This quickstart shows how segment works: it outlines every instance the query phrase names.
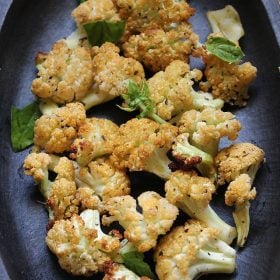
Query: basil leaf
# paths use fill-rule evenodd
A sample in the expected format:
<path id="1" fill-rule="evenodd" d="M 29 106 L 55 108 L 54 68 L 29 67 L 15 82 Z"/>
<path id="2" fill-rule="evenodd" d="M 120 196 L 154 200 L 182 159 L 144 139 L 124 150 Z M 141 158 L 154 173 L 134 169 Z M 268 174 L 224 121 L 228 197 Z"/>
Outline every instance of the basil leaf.
<path id="1" fill-rule="evenodd" d="M 14 107 L 11 108 L 11 139 L 12 147 L 14 151 L 20 151 L 24 149 L 33 143 L 34 131 L 34 127 L 35 121 L 40 115 L 39 106 L 37 102 L 34 102 L 21 109 Z"/>
<path id="2" fill-rule="evenodd" d="M 156 278 L 149 265 L 145 262 L 144 261 L 144 256 L 143 254 L 136 251 L 134 251 L 130 252 L 121 254 L 122 257 L 124 262 L 124 265 L 129 269 L 140 276 L 146 276 L 152 279 L 156 279 Z"/>
<path id="3" fill-rule="evenodd" d="M 225 38 L 219 37 L 211 37 L 206 41 L 205 45 L 207 50 L 211 53 L 224 61 L 229 62 L 227 63 L 232 63 L 240 61 L 244 56 L 244 54 L 240 47 L 231 41 Z"/>
<path id="4" fill-rule="evenodd" d="M 105 42 L 110 42 L 115 43 L 119 41 L 119 40 L 123 34 L 125 26 L 125 21 L 118 21 L 114 22 L 110 21 L 98 21 L 94 22 L 88 23 L 84 25 L 84 28 L 87 34 L 90 44 L 94 46 L 99 46 L 101 45 Z"/>
<path id="5" fill-rule="evenodd" d="M 79 0 L 80 3 L 86 2 L 88 0 Z"/>

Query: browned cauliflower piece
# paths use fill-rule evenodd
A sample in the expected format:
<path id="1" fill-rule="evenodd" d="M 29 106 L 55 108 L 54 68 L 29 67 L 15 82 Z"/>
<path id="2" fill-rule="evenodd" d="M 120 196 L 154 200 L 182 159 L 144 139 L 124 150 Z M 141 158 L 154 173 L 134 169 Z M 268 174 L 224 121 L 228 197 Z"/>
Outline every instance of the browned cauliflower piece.
<path id="1" fill-rule="evenodd" d="M 140 277 L 136 274 L 124 266 L 124 265 L 112 262 L 108 262 L 105 266 L 105 275 L 102 280 L 150 280 L 150 278 L 146 277 Z"/>
<path id="2" fill-rule="evenodd" d="M 232 273 L 235 269 L 236 251 L 227 244 L 219 239 L 217 230 L 206 226 L 198 221 L 193 220 L 189 220 L 185 225 L 174 228 L 171 232 L 163 237 L 156 248 L 154 255 L 154 259 L 156 263 L 156 272 L 160 280 L 189 280 L 196 279 L 203 274 L 212 273 Z"/>
<path id="3" fill-rule="evenodd" d="M 119 137 L 116 138 L 113 152 L 110 158 L 114 165 L 119 168 L 127 168 L 131 171 L 147 171 L 155 174 L 167 180 L 171 173 L 168 167 L 170 161 L 166 154 L 171 147 L 172 143 L 177 135 L 178 129 L 170 124 L 159 124 L 149 119 L 144 118 L 140 119 L 135 118 L 130 120 L 126 123 L 120 126 L 119 133 Z"/>
<path id="4" fill-rule="evenodd" d="M 207 54 L 205 51 L 201 51 L 202 57 L 206 66 L 204 73 L 206 78 L 206 82 L 201 82 L 200 85 L 201 90 L 211 92 L 215 98 L 221 98 L 225 103 L 229 103 L 230 105 L 245 106 L 249 97 L 248 90 L 249 85 L 251 84 L 256 77 L 257 72 L 257 68 L 253 66 L 250 62 L 247 62 L 242 64 L 230 63 L 226 62 L 211 54 Z"/>
<path id="5" fill-rule="evenodd" d="M 188 61 L 193 48 L 193 47 L 197 45 L 198 37 L 192 30 L 191 24 L 187 23 L 181 23 L 173 26 L 173 25 L 167 28 L 162 28 L 160 27 L 146 30 L 138 35 L 134 35 L 129 38 L 128 41 L 123 44 L 124 54 L 127 57 L 131 57 L 143 63 L 147 68 L 153 72 L 157 72 L 166 68 L 172 61 L 177 60 Z"/>
<path id="6" fill-rule="evenodd" d="M 103 216 L 102 220 L 103 224 L 107 225 L 117 220 L 125 230 L 124 235 L 137 249 L 140 252 L 145 252 L 156 246 L 158 236 L 167 232 L 171 227 L 178 214 L 178 209 L 167 201 L 167 200 L 155 192 L 149 191 L 141 194 L 138 198 L 139 205 L 142 209 L 142 214 L 136 210 L 136 200 L 130 196 L 120 196 L 109 199 L 104 205 L 105 210 L 109 213 L 110 217 Z"/>
<path id="7" fill-rule="evenodd" d="M 81 100 L 88 92 L 93 83 L 92 60 L 91 53 L 89 48 L 82 47 L 77 45 L 73 49 L 69 48 L 65 40 L 60 40 L 53 45 L 52 50 L 48 53 L 40 53 L 37 55 L 36 62 L 38 70 L 38 78 L 33 80 L 31 89 L 34 94 L 40 98 L 47 99 L 59 104 L 63 104 Z"/>
<path id="8" fill-rule="evenodd" d="M 157 73 L 147 81 L 150 93 L 150 97 L 156 106 L 156 114 L 160 116 L 163 120 L 168 120 L 177 115 L 187 110 L 193 109 L 200 110 L 206 107 L 221 108 L 223 104 L 222 100 L 219 99 L 213 100 L 212 96 L 208 93 L 202 93 L 194 91 L 193 87 L 194 81 L 192 80 L 200 80 L 202 76 L 201 70 L 195 69 L 191 71 L 188 64 L 179 60 L 175 60 L 164 70 Z"/>
<path id="9" fill-rule="evenodd" d="M 127 175 L 124 171 L 119 170 L 113 166 L 108 159 L 100 158 L 95 161 L 90 162 L 87 166 L 82 168 L 76 167 L 76 175 L 75 179 L 78 186 L 81 187 L 87 187 L 93 190 L 95 194 L 99 196 L 103 201 L 105 201 L 112 197 L 118 196 L 122 196 L 126 195 L 130 193 L 130 183 L 129 179 Z"/>
<path id="10" fill-rule="evenodd" d="M 219 232 L 219 238 L 230 245 L 235 237 L 236 239 L 236 229 L 224 222 L 215 212 L 210 205 L 210 203 L 212 196 L 216 189 L 215 185 L 212 183 L 210 179 L 204 177 L 198 176 L 196 172 L 192 171 L 185 172 L 181 171 L 173 172 L 170 178 L 165 185 L 166 197 L 170 203 L 175 205 L 185 212 L 191 217 L 199 220 L 203 222 L 208 226 L 217 229 Z"/>
<path id="11" fill-rule="evenodd" d="M 210 108 L 206 108 L 200 112 L 195 110 L 187 111 L 183 113 L 178 123 L 180 133 L 189 133 L 190 137 L 190 143 L 200 149 L 207 153 L 211 154 L 213 156 L 217 155 L 220 139 L 223 137 L 227 137 L 229 140 L 233 141 L 237 139 L 239 131 L 241 130 L 241 125 L 239 121 L 235 119 L 235 117 L 232 113 L 228 112 L 224 112 L 219 109 Z"/>
<path id="12" fill-rule="evenodd" d="M 264 160 L 264 151 L 260 148 L 253 144 L 249 143 L 237 143 L 223 149 L 219 152 L 215 158 L 215 163 L 217 167 L 218 171 L 218 184 L 221 185 L 228 183 L 236 179 L 239 175 L 244 173 L 249 175 L 253 184 L 253 182 L 256 174 L 261 164 Z"/>
<path id="13" fill-rule="evenodd" d="M 85 166 L 94 159 L 102 156 L 111 154 L 113 150 L 113 146 L 115 138 L 117 138 L 119 133 L 119 128 L 116 124 L 111 121 L 107 119 L 93 118 L 87 118 L 85 122 L 79 128 L 77 135 L 77 140 L 76 138 L 71 146 L 70 158 L 75 159 L 80 166 Z"/>
<path id="14" fill-rule="evenodd" d="M 67 150 L 69 150 L 72 142 L 77 136 L 77 131 L 80 126 L 84 123 L 86 119 L 86 115 L 84 106 L 80 103 L 70 103 L 65 106 L 57 109 L 50 115 L 44 115 L 39 118 L 35 123 L 34 132 L 34 143 L 35 145 L 49 153 L 61 153 Z"/>
<path id="15" fill-rule="evenodd" d="M 96 194 L 94 194 L 92 190 L 88 188 L 82 188 L 78 191 L 75 182 L 75 174 L 73 162 L 67 158 L 63 157 L 56 159 L 54 156 L 43 153 L 31 153 L 26 158 L 23 166 L 26 174 L 32 176 L 39 185 L 40 191 L 46 201 L 46 206 L 49 213 L 49 226 L 56 220 L 65 219 L 69 218 L 75 214 L 78 214 L 80 210 L 84 209 L 85 207 L 95 209 L 99 209 L 100 204 L 100 200 Z M 51 170 L 57 174 L 55 180 L 51 181 L 49 178 L 49 170 Z"/>
<path id="16" fill-rule="evenodd" d="M 247 174 L 241 174 L 233 181 L 229 185 L 225 194 L 225 201 L 226 205 L 231 206 L 235 205 L 235 209 L 233 213 L 233 217 L 236 225 L 237 231 L 237 237 L 238 235 L 237 244 L 238 246 L 243 247 L 247 239 L 249 231 L 250 225 L 250 217 L 249 212 L 250 204 L 250 200 L 254 200 L 256 196 L 256 189 L 252 187 L 251 177 Z"/>
<path id="17" fill-rule="evenodd" d="M 73 10 L 72 15 L 78 25 L 82 25 L 90 22 L 99 21 L 105 20 L 116 21 L 120 20 L 120 16 L 118 15 L 117 10 L 112 0 L 87 0 L 82 3 L 76 8 Z"/>
<path id="18" fill-rule="evenodd" d="M 170 24 L 174 22 L 184 22 L 194 14 L 195 10 L 191 7 L 185 1 L 163 0 L 156 0 L 152 1 L 146 0 L 115 0 L 116 5 L 119 9 L 119 12 L 122 18 L 126 20 L 126 33 L 124 38 L 126 38 L 132 34 L 142 32 L 146 29 L 152 27 L 160 27 L 164 25 Z"/>
<path id="19" fill-rule="evenodd" d="M 82 216 L 73 215 L 70 220 L 60 220 L 55 222 L 53 227 L 50 229 L 46 238 L 46 242 L 49 248 L 58 258 L 60 266 L 69 273 L 79 276 L 91 276 L 96 273 L 103 270 L 105 263 L 106 262 L 110 261 L 109 253 L 119 250 L 119 239 L 105 235 L 101 231 L 98 211 L 94 210 L 86 210 L 80 214 Z"/>

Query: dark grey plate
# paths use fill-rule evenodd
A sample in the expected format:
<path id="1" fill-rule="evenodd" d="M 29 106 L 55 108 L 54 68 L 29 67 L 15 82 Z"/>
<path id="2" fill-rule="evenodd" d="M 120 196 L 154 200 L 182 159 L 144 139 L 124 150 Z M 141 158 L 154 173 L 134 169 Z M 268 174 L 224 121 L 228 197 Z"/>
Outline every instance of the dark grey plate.
<path id="1" fill-rule="evenodd" d="M 75 0 L 62 1 L 50 0 L 41 1 L 35 0 L 14 0 L 10 8 L 0 34 L 0 90 L 1 94 L 0 111 L 0 154 L 1 160 L 0 207 L 0 279 L 72 279 L 59 268 L 55 257 L 49 253 L 44 243 L 46 231 L 47 216 L 43 206 L 37 203 L 38 195 L 31 179 L 24 176 L 21 168 L 22 162 L 28 151 L 16 154 L 12 152 L 10 145 L 10 105 L 22 106 L 29 103 L 33 98 L 29 88 L 32 80 L 35 76 L 34 59 L 36 52 L 49 50 L 52 43 L 74 30 L 74 25 L 69 14 L 76 4 Z M 234 111 L 245 126 L 238 141 L 248 141 L 259 144 L 266 152 L 266 163 L 261 169 L 256 179 L 255 185 L 258 191 L 258 195 L 251 208 L 251 231 L 246 247 L 238 252 L 238 268 L 236 273 L 232 275 L 208 276 L 204 279 L 230 279 L 249 280 L 280 279 L 280 185 L 279 181 L 280 167 L 280 118 L 279 73 L 277 68 L 280 64 L 279 47 L 272 26 L 279 29 L 279 6 L 277 0 L 265 0 L 265 8 L 262 1 L 253 0 L 239 1 L 216 0 L 218 1 L 198 0 L 191 3 L 198 11 L 192 22 L 203 40 L 210 31 L 205 16 L 206 10 L 220 8 L 229 3 L 235 6 L 239 12 L 247 34 L 240 42 L 246 54 L 246 59 L 258 67 L 258 78 L 250 89 L 252 96 L 247 108 Z M 114 108 L 113 102 L 95 109 L 91 113 L 95 115 L 108 117 L 120 123 L 127 119 L 127 115 Z M 153 177 L 145 176 L 140 182 L 138 177 L 133 175 L 134 193 L 138 193 L 153 186 L 154 189 L 160 189 L 161 182 Z M 214 205 L 218 212 L 231 222 L 230 213 L 226 212 L 218 195 Z M 0 0 L 0 27 L 6 11 L 11 1 Z M 266 13 L 267 8 L 270 12 L 271 18 Z"/>

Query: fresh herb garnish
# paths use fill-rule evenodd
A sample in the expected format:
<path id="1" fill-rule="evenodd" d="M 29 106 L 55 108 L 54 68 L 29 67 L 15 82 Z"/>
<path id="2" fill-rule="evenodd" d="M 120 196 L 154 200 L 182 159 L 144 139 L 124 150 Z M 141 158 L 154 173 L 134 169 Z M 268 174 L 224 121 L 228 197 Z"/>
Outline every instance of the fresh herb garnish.
<path id="1" fill-rule="evenodd" d="M 240 61 L 244 56 L 244 54 L 240 47 L 238 46 L 233 42 L 225 38 L 221 37 L 211 37 L 206 41 L 205 45 L 206 49 L 211 53 L 224 61 L 228 62 L 229 63 L 234 63 Z"/>
<path id="2" fill-rule="evenodd" d="M 136 110 L 137 110 L 141 111 L 138 117 L 141 118 L 147 117 L 152 119 L 159 123 L 167 123 L 157 115 L 156 116 L 155 109 L 155 105 L 151 99 L 149 97 L 149 89 L 147 84 L 145 80 L 139 85 L 138 85 L 133 81 L 131 79 L 128 83 L 127 93 L 122 95 L 123 100 L 124 99 L 125 103 L 125 107 L 117 106 L 121 109 L 128 112 L 132 112 Z"/>
<path id="3" fill-rule="evenodd" d="M 121 254 L 122 258 L 123 258 L 124 264 L 126 267 L 140 276 L 146 276 L 152 279 L 156 279 L 156 278 L 149 265 L 145 262 L 144 261 L 144 256 L 143 254 L 136 251 L 132 251 L 130 252 Z"/>
<path id="4" fill-rule="evenodd" d="M 11 137 L 12 147 L 14 151 L 20 151 L 24 149 L 33 143 L 34 132 L 34 128 L 35 120 L 40 117 L 40 113 L 38 102 L 34 102 L 21 109 L 14 107 L 11 108 Z"/>
<path id="5" fill-rule="evenodd" d="M 88 37 L 89 43 L 93 46 L 99 46 L 106 42 L 108 42 L 117 43 L 122 36 L 125 28 L 125 21 L 97 21 L 89 23 L 83 25 Z"/>

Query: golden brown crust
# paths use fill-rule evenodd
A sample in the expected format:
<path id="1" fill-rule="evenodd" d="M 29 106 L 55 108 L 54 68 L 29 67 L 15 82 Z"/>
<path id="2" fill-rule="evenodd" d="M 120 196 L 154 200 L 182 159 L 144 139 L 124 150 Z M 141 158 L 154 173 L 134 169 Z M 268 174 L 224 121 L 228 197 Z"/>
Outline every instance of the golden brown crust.
<path id="1" fill-rule="evenodd" d="M 192 30 L 191 24 L 185 23 L 180 23 L 175 28 L 171 27 L 166 30 L 160 27 L 146 30 L 140 34 L 131 36 L 123 45 L 124 53 L 125 57 L 131 57 L 143 63 L 147 68 L 153 72 L 157 72 L 166 68 L 172 61 L 177 60 L 188 61 L 193 48 L 197 45 L 198 37 Z"/>
<path id="2" fill-rule="evenodd" d="M 38 70 L 38 78 L 33 80 L 31 89 L 34 94 L 40 98 L 45 99 L 49 99 L 59 104 L 63 104 L 81 100 L 87 93 L 93 82 L 92 61 L 90 50 L 81 46 L 77 46 L 71 50 L 63 39 L 54 44 L 51 51 L 47 54 L 38 53 L 36 60 L 39 64 L 37 66 Z"/>

